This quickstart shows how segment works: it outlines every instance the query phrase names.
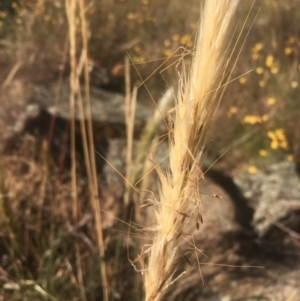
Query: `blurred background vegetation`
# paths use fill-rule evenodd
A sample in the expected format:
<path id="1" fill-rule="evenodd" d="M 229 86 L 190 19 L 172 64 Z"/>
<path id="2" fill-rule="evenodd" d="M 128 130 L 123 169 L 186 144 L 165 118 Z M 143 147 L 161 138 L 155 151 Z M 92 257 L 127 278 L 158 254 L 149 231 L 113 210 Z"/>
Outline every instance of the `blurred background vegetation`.
<path id="1" fill-rule="evenodd" d="M 261 168 L 272 163 L 284 160 L 300 162 L 300 104 L 299 100 L 300 78 L 300 12 L 298 0 L 257 0 L 237 46 L 234 57 L 240 56 L 231 76 L 234 80 L 229 84 L 212 129 L 207 159 L 208 165 L 218 160 L 217 168 L 229 171 L 237 170 L 254 174 Z M 178 79 L 174 67 L 183 48 L 193 51 L 197 25 L 200 17 L 199 0 L 170 0 L 104 0 L 98 1 L 86 0 L 86 12 L 89 25 L 89 58 L 98 71 L 92 84 L 114 92 L 124 92 L 124 57 L 128 52 L 135 66 L 131 68 L 132 81 L 136 84 L 149 77 L 146 83 L 155 100 L 169 86 L 175 85 Z M 7 206 L 3 197 L 0 216 L 7 216 L 0 223 L 1 275 L 13 279 L 18 289 L 6 290 L 4 300 L 25 300 L 25 294 L 29 300 L 59 299 L 80 300 L 77 281 L 73 274 L 73 259 L 72 238 L 66 237 L 60 227 L 68 216 L 68 205 L 59 205 L 58 211 L 65 211 L 58 221 L 51 220 L 36 231 L 34 219 L 26 232 L 16 221 L 28 218 L 28 212 L 22 210 L 21 201 L 16 205 Z M 1 0 L 0 5 L 0 82 L 4 90 L 12 79 L 7 80 L 13 70 L 13 80 L 21 80 L 25 87 L 56 81 L 60 73 L 67 78 L 70 72 L 67 56 L 68 50 L 68 27 L 64 0 L 42 0 Z M 101 285 L 99 278 L 99 263 L 83 255 L 84 288 L 88 300 L 99 300 Z M 47 180 L 52 186 L 46 189 L 48 193 L 65 195 L 64 187 L 56 183 L 56 177 L 60 177 L 61 184 L 69 180 L 68 173 L 47 170 Z M 237 32 L 241 29 L 252 1 L 241 1 L 237 18 Z M 116 277 L 115 270 L 120 255 L 115 247 L 109 266 L 111 278 Z M 122 296 L 128 289 L 128 298 L 134 293 L 141 294 L 139 285 L 124 282 Z M 153 106 L 150 96 L 142 85 L 138 101 Z M 31 149 L 26 146 L 23 155 L 28 153 L 26 160 L 36 161 L 35 148 Z M 47 164 L 42 157 L 33 168 L 38 175 Z M 18 181 L 25 181 L 28 188 L 31 184 L 39 186 L 42 182 L 20 177 Z M 92 227 L 85 225 L 89 238 L 93 241 Z M 29 188 L 23 199 L 30 199 L 34 189 Z M 6 187 L 2 178 L 1 194 L 5 194 Z M 15 161 L 1 166 L 10 169 Z M 112 292 L 112 299 L 120 298 L 117 292 Z M 123 261 L 121 269 L 131 269 Z M 2 170 L 0 175 L 5 178 L 7 174 Z M 23 241 L 25 235 L 32 238 Z M 84 200 L 84 189 L 81 193 Z"/>
<path id="2" fill-rule="evenodd" d="M 250 30 L 233 75 L 234 81 L 229 86 L 219 114 L 220 118 L 215 124 L 212 152 L 218 151 L 212 155 L 216 158 L 222 155 L 223 149 L 247 133 L 249 137 L 243 147 L 235 148 L 226 156 L 226 163 L 237 164 L 245 162 L 245 158 L 258 167 L 262 164 L 286 158 L 299 161 L 299 135 L 298 100 L 300 64 L 299 59 L 299 26 L 297 20 L 300 14 L 297 1 L 257 1 L 241 38 Z M 173 68 L 169 68 L 180 51 L 179 46 L 192 50 L 200 9 L 199 1 L 188 0 L 184 5 L 178 1 L 158 1 L 154 0 L 132 1 L 118 1 L 87 1 L 87 14 L 90 28 L 89 57 L 110 80 L 106 88 L 113 91 L 124 91 L 124 80 L 120 69 L 123 64 L 125 51 L 130 55 L 137 71 L 132 70 L 132 75 L 135 81 L 140 80 L 138 72 L 144 80 L 155 71 L 146 84 L 155 97 L 168 85 L 172 85 L 177 79 Z M 2 81 L 16 61 L 23 63 L 16 75 L 31 83 L 44 82 L 56 79 L 62 66 L 63 51 L 68 37 L 67 23 L 65 14 L 64 1 L 7 1 L 0 2 L 0 21 Z M 249 2 L 243 1 L 240 6 L 238 20 L 240 29 L 249 8 Z M 145 95 L 141 101 L 150 103 L 149 96 Z M 222 124 L 223 133 L 218 133 L 219 124 Z M 65 77 L 70 70 L 65 67 Z M 165 62 L 165 57 L 170 57 L 169 61 Z"/>

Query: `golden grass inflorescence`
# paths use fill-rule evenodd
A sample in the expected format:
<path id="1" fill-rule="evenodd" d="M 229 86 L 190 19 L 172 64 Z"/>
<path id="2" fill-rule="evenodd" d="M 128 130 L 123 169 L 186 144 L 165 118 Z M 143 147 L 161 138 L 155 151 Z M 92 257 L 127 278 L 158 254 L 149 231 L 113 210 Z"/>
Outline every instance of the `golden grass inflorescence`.
<path id="1" fill-rule="evenodd" d="M 144 282 L 147 301 L 160 300 L 164 292 L 175 280 L 176 264 L 178 256 L 179 239 L 189 218 L 196 211 L 198 221 L 202 220 L 200 209 L 201 202 L 199 188 L 199 182 L 204 176 L 200 166 L 202 160 L 210 126 L 224 92 L 228 78 L 226 71 L 230 57 L 229 42 L 229 32 L 238 1 L 226 0 L 211 0 L 206 2 L 201 23 L 199 30 L 197 44 L 191 70 L 187 70 L 183 65 L 179 83 L 179 89 L 174 109 L 170 112 L 169 125 L 169 172 L 164 172 L 156 165 L 157 172 L 161 183 L 160 194 L 160 202 L 154 202 L 156 223 L 152 243 L 146 252 L 147 256 L 144 272 Z"/>

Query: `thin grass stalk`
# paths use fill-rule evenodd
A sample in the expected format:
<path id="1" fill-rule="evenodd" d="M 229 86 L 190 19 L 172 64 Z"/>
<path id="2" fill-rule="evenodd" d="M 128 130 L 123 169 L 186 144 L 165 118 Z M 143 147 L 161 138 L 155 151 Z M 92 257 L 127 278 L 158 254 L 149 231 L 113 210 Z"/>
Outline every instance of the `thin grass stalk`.
<path id="1" fill-rule="evenodd" d="M 69 48 L 69 33 L 67 33 L 66 36 L 65 42 L 63 48 L 62 60 L 61 61 L 62 67 L 59 73 L 56 90 L 55 92 L 55 96 L 53 104 L 53 105 L 56 110 L 59 100 L 60 100 L 61 88 L 63 80 L 63 76 L 65 69 L 66 63 L 68 58 Z M 55 238 L 55 227 L 54 214 L 55 208 L 58 208 L 58 200 L 54 200 L 56 201 L 51 202 L 51 206 L 50 225 L 50 244 L 52 245 Z M 56 121 L 56 116 L 52 115 L 50 121 L 49 128 L 46 140 L 47 144 L 47 154 L 49 157 L 49 150 L 52 143 L 54 132 Z M 62 163 L 59 167 L 61 169 L 62 167 Z M 63 154 L 62 152 L 61 155 Z"/>
<path id="2" fill-rule="evenodd" d="M 80 87 L 79 77 L 81 73 L 82 69 L 82 67 L 81 60 L 78 65 L 77 72 L 78 95 L 78 102 L 77 102 L 80 124 L 80 126 L 82 142 L 84 157 L 84 161 L 87 175 L 90 194 L 93 190 L 92 185 L 92 176 L 90 164 L 88 144 L 87 133 L 84 114 L 84 109 L 82 96 L 81 85 Z M 81 291 L 81 295 L 83 300 L 86 300 L 85 287 L 84 289 L 83 280 L 83 276 L 81 266 L 81 262 L 79 248 L 75 248 L 78 255 L 76 258 L 76 264 L 79 269 L 78 272 L 78 280 L 80 285 Z M 82 59 L 83 55 L 81 55 Z"/>
<path id="3" fill-rule="evenodd" d="M 76 181 L 76 159 L 75 142 L 76 144 L 75 137 L 75 101 L 77 80 L 76 79 L 76 64 L 77 66 L 76 57 L 76 27 L 75 23 L 76 7 L 76 2 L 71 0 L 66 0 L 66 7 L 69 26 L 70 52 L 70 63 L 71 67 L 70 84 L 71 89 L 70 90 L 69 102 L 70 108 L 70 133 L 71 147 L 70 145 L 71 151 L 71 172 L 72 184 L 71 182 L 72 188 L 72 212 L 73 220 L 77 215 L 77 204 Z"/>
<path id="4" fill-rule="evenodd" d="M 105 249 L 102 230 L 102 224 L 101 211 L 98 188 L 97 174 L 95 158 L 94 143 L 92 120 L 91 103 L 90 93 L 89 86 L 90 79 L 89 78 L 88 55 L 88 35 L 86 18 L 84 0 L 79 0 L 79 6 L 81 25 L 81 30 L 83 46 L 84 68 L 85 90 L 86 109 L 87 123 L 87 131 L 89 151 L 89 159 L 90 163 L 91 177 L 89 181 L 90 185 L 90 193 L 95 221 L 98 245 L 100 254 L 101 264 L 101 275 L 103 290 L 103 300 L 108 301 L 109 297 L 109 293 L 107 277 L 106 270 L 105 253 Z"/>
<path id="5" fill-rule="evenodd" d="M 191 217 L 193 212 L 199 212 L 196 218 L 201 219 L 200 207 L 201 203 L 199 187 L 199 182 L 203 177 L 203 173 L 200 168 L 211 122 L 215 114 L 226 85 L 226 68 L 228 64 L 229 50 L 227 43 L 227 39 L 231 23 L 238 1 L 234 0 L 208 0 L 205 4 L 201 25 L 199 31 L 196 49 L 191 70 L 186 70 L 183 63 L 175 109 L 170 116 L 169 133 L 169 160 L 170 168 L 169 172 L 163 172 L 157 165 L 156 169 L 161 183 L 160 194 L 160 202 L 156 203 L 156 228 L 151 246 L 148 250 L 148 257 L 145 263 L 144 282 L 147 301 L 159 301 L 168 287 L 173 283 L 177 265 L 179 239 L 187 222 Z"/>
<path id="6" fill-rule="evenodd" d="M 134 125 L 135 111 L 136 107 L 137 95 L 137 88 L 134 88 L 134 90 L 131 94 L 130 63 L 129 58 L 127 55 L 125 58 L 125 112 L 126 134 L 127 140 L 126 163 L 126 179 L 130 179 L 132 172 L 132 153 L 133 145 Z M 125 206 L 128 206 L 130 201 L 131 195 L 131 187 L 126 180 L 125 182 L 126 190 L 124 197 L 124 202 Z"/>
<path id="7" fill-rule="evenodd" d="M 42 214 L 44 203 L 46 192 L 46 188 L 49 176 L 48 155 L 49 157 L 49 145 L 47 140 L 43 138 L 41 151 L 42 163 L 42 171 L 43 169 L 42 175 L 42 179 L 40 187 L 40 191 L 38 201 L 37 226 L 38 230 L 42 233 Z"/>
<path id="8" fill-rule="evenodd" d="M 63 82 L 63 76 L 67 59 L 67 55 L 69 51 L 69 38 L 68 33 L 63 48 L 62 62 L 61 60 L 62 67 L 60 71 L 59 70 L 59 75 L 56 88 L 54 101 L 53 105 L 56 109 L 60 98 L 62 82 Z M 56 118 L 55 116 L 51 116 L 48 135 L 48 145 L 50 146 L 52 142 L 53 135 L 55 126 Z"/>
<path id="9" fill-rule="evenodd" d="M 125 61 L 124 67 L 125 67 L 125 114 L 126 136 L 126 143 L 127 141 L 126 150 L 126 176 L 125 174 L 126 179 L 129 179 L 130 170 L 131 166 L 132 150 L 132 144 L 130 144 L 130 111 L 131 85 L 130 70 L 129 57 L 125 56 L 124 62 Z M 127 207 L 129 203 L 130 193 L 129 189 L 130 185 L 125 180 L 125 186 L 126 188 L 124 196 L 124 203 Z"/>
<path id="10" fill-rule="evenodd" d="M 8 87 L 9 85 L 13 80 L 18 71 L 21 67 L 23 63 L 19 61 L 17 61 L 12 68 L 6 78 L 3 82 L 1 88 L 2 89 L 4 89 Z"/>
<path id="11" fill-rule="evenodd" d="M 70 117 L 71 123 L 70 127 L 71 153 L 71 169 L 72 201 L 72 212 L 73 222 L 76 223 L 78 219 L 78 206 L 76 178 L 76 150 L 75 127 L 75 98 L 78 91 L 79 83 L 79 78 L 77 72 L 76 45 L 76 5 L 77 7 L 76 1 L 67 0 L 66 6 L 69 25 L 70 51 L 70 62 L 71 66 L 70 87 L 71 85 L 70 94 Z M 75 245 L 76 268 L 77 274 L 77 279 L 79 286 L 81 297 L 82 300 L 86 301 L 86 296 L 83 281 L 83 276 L 81 264 L 80 250 L 78 242 L 76 240 Z"/>
<path id="12" fill-rule="evenodd" d="M 22 256 L 22 259 L 24 259 L 22 252 L 21 246 L 20 246 L 18 237 L 18 233 L 20 233 L 20 229 L 18 228 L 18 224 L 15 219 L 13 210 L 11 206 L 12 202 L 12 201 L 9 196 L 9 191 L 6 185 L 4 177 L 4 176 L 1 169 L 0 172 L 0 218 L 5 230 L 9 233 L 8 234 L 10 241 L 11 246 L 13 247 L 16 252 Z"/>
<path id="13" fill-rule="evenodd" d="M 152 163 L 146 160 L 149 155 L 150 149 L 153 153 L 158 143 L 153 139 L 157 136 L 157 132 L 167 114 L 167 111 L 171 108 L 173 99 L 174 99 L 173 90 L 169 87 L 159 100 L 155 112 L 147 122 L 145 129 L 143 133 L 134 165 L 135 167 L 134 171 L 131 176 L 130 181 L 132 183 L 135 185 L 139 184 L 141 191 L 146 190 L 148 186 L 147 182 L 148 178 L 147 176 L 153 169 Z M 131 186 L 131 192 L 133 192 L 133 188 Z M 149 165 L 146 163 L 150 163 Z"/>

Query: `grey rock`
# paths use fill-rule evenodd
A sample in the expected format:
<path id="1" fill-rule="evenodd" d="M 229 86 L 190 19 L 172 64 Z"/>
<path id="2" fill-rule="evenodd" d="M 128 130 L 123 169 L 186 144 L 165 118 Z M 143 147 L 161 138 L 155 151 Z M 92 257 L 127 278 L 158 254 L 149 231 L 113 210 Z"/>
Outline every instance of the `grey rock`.
<path id="1" fill-rule="evenodd" d="M 295 164 L 292 162 L 284 161 L 270 166 L 264 170 L 258 172 L 254 175 L 244 174 L 234 178 L 234 181 L 238 187 L 243 191 L 244 196 L 251 200 L 252 204 L 255 208 L 255 212 L 252 223 L 255 230 L 261 238 L 262 237 L 266 236 L 276 223 L 286 220 L 295 213 L 296 210 L 300 210 L 300 181 L 295 169 Z M 284 225 L 293 229 L 294 225 L 289 223 Z M 292 223 L 291 218 L 288 222 Z"/>
<path id="2" fill-rule="evenodd" d="M 90 89 L 91 113 L 93 126 L 95 131 L 103 131 L 105 129 L 109 138 L 110 134 L 121 137 L 125 137 L 126 133 L 125 128 L 125 98 L 123 94 L 109 92 L 93 86 Z M 46 111 L 51 115 L 66 120 L 70 120 L 70 86 L 68 80 L 63 80 L 59 90 L 59 86 L 57 83 L 44 86 L 38 85 L 33 88 L 33 91 L 28 100 L 28 104 L 31 105 L 35 104 L 42 110 Z M 148 118 L 153 114 L 155 110 L 137 102 L 134 128 L 136 133 L 140 131 L 145 124 Z M 82 119 L 86 120 L 88 119 L 87 102 L 84 97 L 85 93 L 84 88 L 81 84 L 80 88 L 83 96 L 84 110 L 83 115 L 81 115 L 78 107 L 79 105 L 77 101 L 75 107 L 75 116 L 76 122 Z"/>

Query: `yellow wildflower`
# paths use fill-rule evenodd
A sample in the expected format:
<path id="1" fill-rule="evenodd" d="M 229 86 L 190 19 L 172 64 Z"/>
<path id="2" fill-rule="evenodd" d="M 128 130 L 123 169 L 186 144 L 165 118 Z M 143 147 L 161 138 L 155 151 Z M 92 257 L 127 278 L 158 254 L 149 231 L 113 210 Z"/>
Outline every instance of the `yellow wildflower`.
<path id="1" fill-rule="evenodd" d="M 266 82 L 262 80 L 260 80 L 258 84 L 259 84 L 259 87 L 264 87 L 266 84 Z"/>
<path id="2" fill-rule="evenodd" d="M 292 154 L 288 154 L 290 155 L 287 155 L 287 160 L 289 161 L 293 161 L 294 160 L 294 156 Z"/>
<path id="3" fill-rule="evenodd" d="M 259 56 L 259 54 L 255 52 L 256 53 L 252 53 L 252 59 L 254 60 L 258 60 Z"/>
<path id="4" fill-rule="evenodd" d="M 179 41 L 179 37 L 180 39 L 179 34 L 173 34 L 171 38 L 172 38 L 172 40 L 176 42 Z"/>
<path id="5" fill-rule="evenodd" d="M 136 45 L 137 46 L 134 46 L 133 50 L 138 54 L 142 53 L 141 52 L 141 50 L 140 46 Z"/>
<path id="6" fill-rule="evenodd" d="M 261 149 L 260 151 L 259 149 L 259 155 L 263 157 L 265 157 L 269 154 L 268 153 L 265 149 Z"/>
<path id="7" fill-rule="evenodd" d="M 278 141 L 276 140 L 272 140 L 271 143 L 271 148 L 274 149 L 278 149 L 279 145 L 278 146 Z"/>
<path id="8" fill-rule="evenodd" d="M 271 143 L 271 148 L 273 149 L 277 149 L 280 147 L 284 149 L 288 149 L 288 143 L 286 139 L 286 137 L 282 128 L 279 128 L 274 131 L 270 131 L 267 133 L 268 137 L 272 140 Z"/>
<path id="9" fill-rule="evenodd" d="M 170 47 L 171 43 L 172 42 L 168 39 L 167 38 L 164 42 L 164 46 L 167 48 Z"/>
<path id="10" fill-rule="evenodd" d="M 194 45 L 192 40 L 189 40 L 189 41 L 186 46 L 190 48 L 194 47 L 192 46 Z"/>
<path id="11" fill-rule="evenodd" d="M 250 115 L 246 115 L 243 119 L 243 123 L 250 124 L 256 124 L 258 122 L 257 117 L 258 116 Z"/>
<path id="12" fill-rule="evenodd" d="M 263 49 L 264 45 L 261 43 L 256 43 L 254 47 L 252 49 L 253 52 L 257 53 L 261 51 Z"/>
<path id="13" fill-rule="evenodd" d="M 267 135 L 271 140 L 276 140 L 277 139 L 275 133 L 273 131 L 269 131 L 268 130 Z"/>
<path id="14" fill-rule="evenodd" d="M 257 74 L 262 74 L 264 71 L 265 70 L 261 67 L 257 67 L 259 68 L 255 68 L 257 69 L 255 70 Z"/>
<path id="15" fill-rule="evenodd" d="M 227 114 L 230 118 L 231 116 L 236 114 L 238 112 L 238 108 L 236 106 L 232 106 L 232 108 L 231 106 L 227 113 Z"/>
<path id="16" fill-rule="evenodd" d="M 270 68 L 274 66 L 274 57 L 272 55 L 268 55 L 266 59 L 265 64 L 268 68 Z"/>
<path id="17" fill-rule="evenodd" d="M 249 166 L 248 169 L 248 173 L 251 174 L 256 174 L 258 170 L 257 167 L 252 165 L 253 166 Z"/>
<path id="18" fill-rule="evenodd" d="M 21 23 L 22 25 L 22 19 L 20 18 L 16 18 L 15 20 L 16 24 L 20 25 Z"/>
<path id="19" fill-rule="evenodd" d="M 173 53 L 171 50 L 167 49 L 163 51 L 163 55 L 167 57 L 170 57 Z"/>
<path id="20" fill-rule="evenodd" d="M 268 116 L 267 115 L 263 115 L 261 118 L 261 116 L 253 115 L 246 115 L 243 119 L 243 123 L 250 124 L 254 124 L 261 123 L 267 120 L 268 118 Z"/>
<path id="21" fill-rule="evenodd" d="M 289 38 L 287 42 L 289 44 L 295 44 L 296 40 L 296 38 L 292 36 L 290 37 Z"/>
<path id="22" fill-rule="evenodd" d="M 187 35 L 183 35 L 180 40 L 181 45 L 187 45 L 191 38 L 190 35 L 186 34 Z"/>
<path id="23" fill-rule="evenodd" d="M 5 18 L 7 17 L 7 12 L 5 11 L 0 11 L 0 18 L 4 19 Z"/>
<path id="24" fill-rule="evenodd" d="M 270 70 L 272 74 L 277 74 L 279 70 L 279 68 L 275 66 L 270 69 Z"/>
<path id="25" fill-rule="evenodd" d="M 143 63 L 145 60 L 145 58 L 141 56 L 134 56 L 133 58 L 133 62 L 137 64 Z"/>
<path id="26" fill-rule="evenodd" d="M 265 114 L 261 116 L 261 122 L 265 122 L 269 120 L 269 118 L 267 114 Z"/>
<path id="27" fill-rule="evenodd" d="M 284 52 L 287 56 L 292 54 L 293 53 L 293 49 L 290 47 L 285 47 Z"/>
<path id="28" fill-rule="evenodd" d="M 239 78 L 239 82 L 242 84 L 245 84 L 247 82 L 247 78 L 244 76 L 243 76 Z"/>
<path id="29" fill-rule="evenodd" d="M 279 145 L 280 145 L 280 147 L 287 150 L 288 149 L 288 145 L 287 141 L 281 141 Z"/>
<path id="30" fill-rule="evenodd" d="M 287 140 L 286 139 L 284 132 L 284 131 L 281 127 L 280 129 L 276 129 L 275 132 L 276 137 L 280 140 L 283 141 Z"/>
<path id="31" fill-rule="evenodd" d="M 133 20 L 137 19 L 137 14 L 130 12 L 127 14 L 127 19 L 129 20 Z"/>
<path id="32" fill-rule="evenodd" d="M 35 5 L 36 8 L 42 8 L 44 5 L 44 1 L 37 1 Z"/>
<path id="33" fill-rule="evenodd" d="M 275 104 L 276 103 L 276 99 L 272 97 L 271 97 L 267 99 L 267 104 L 270 106 Z"/>
<path id="34" fill-rule="evenodd" d="M 291 84 L 291 88 L 295 89 L 296 88 L 298 87 L 299 83 L 296 81 L 292 81 Z"/>

